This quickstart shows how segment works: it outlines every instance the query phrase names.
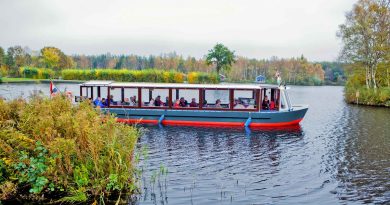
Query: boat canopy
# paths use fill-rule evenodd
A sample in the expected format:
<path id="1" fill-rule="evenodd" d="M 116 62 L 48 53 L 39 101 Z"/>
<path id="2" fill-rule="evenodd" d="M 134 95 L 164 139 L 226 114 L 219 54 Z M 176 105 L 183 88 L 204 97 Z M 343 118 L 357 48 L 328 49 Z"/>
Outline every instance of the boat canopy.
<path id="1" fill-rule="evenodd" d="M 131 87 L 154 88 L 170 88 L 193 89 L 203 88 L 208 89 L 260 89 L 267 88 L 267 89 L 271 88 L 275 89 L 282 88 L 276 85 L 267 85 L 261 84 L 263 85 L 255 84 L 196 84 L 174 83 L 157 83 L 135 82 L 125 82 L 103 81 L 89 81 L 84 83 L 80 84 L 80 86 L 85 86 L 89 87 L 90 86 L 113 87 Z"/>

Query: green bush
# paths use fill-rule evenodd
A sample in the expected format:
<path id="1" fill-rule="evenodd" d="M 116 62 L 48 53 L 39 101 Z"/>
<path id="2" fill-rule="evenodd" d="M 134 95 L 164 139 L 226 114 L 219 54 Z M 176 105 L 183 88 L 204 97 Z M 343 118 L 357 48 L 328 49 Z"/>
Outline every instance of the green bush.
<path id="1" fill-rule="evenodd" d="M 388 87 L 377 88 L 376 90 L 372 89 L 368 89 L 364 86 L 354 86 L 354 87 L 347 84 L 345 88 L 345 98 L 348 103 L 352 103 L 356 104 L 357 103 L 367 105 L 389 106 L 390 108 L 390 88 Z M 356 95 L 358 91 L 358 99 Z"/>
<path id="2" fill-rule="evenodd" d="M 62 78 L 66 80 L 112 80 L 126 82 L 159 82 L 176 83 L 180 83 L 184 82 L 184 74 L 179 72 L 173 71 L 166 71 L 153 69 L 139 70 L 129 70 L 123 69 L 119 70 L 113 69 L 101 69 L 89 70 L 71 69 L 67 69 L 62 71 Z"/>
<path id="3" fill-rule="evenodd" d="M 51 99 L 35 97 L 27 101 L 20 99 L 9 101 L 0 100 L 0 201 L 11 200 L 17 198 L 45 200 L 46 196 L 57 197 L 49 199 L 59 202 L 73 202 L 100 199 L 124 193 L 130 193 L 136 189 L 134 149 L 138 138 L 138 131 L 134 127 L 119 123 L 112 116 L 103 114 L 97 110 L 93 109 L 89 103 L 85 102 L 75 106 L 63 96 L 57 96 Z"/>
<path id="4" fill-rule="evenodd" d="M 21 67 L 19 70 L 19 72 L 20 76 L 25 78 L 40 79 L 49 79 L 54 77 L 55 73 L 52 69 L 43 68 L 27 67 Z"/>
<path id="5" fill-rule="evenodd" d="M 218 83 L 220 80 L 218 74 L 214 73 L 210 73 L 198 72 L 190 72 L 187 77 L 188 82 L 191 83 L 195 83 L 199 84 L 206 83 Z"/>

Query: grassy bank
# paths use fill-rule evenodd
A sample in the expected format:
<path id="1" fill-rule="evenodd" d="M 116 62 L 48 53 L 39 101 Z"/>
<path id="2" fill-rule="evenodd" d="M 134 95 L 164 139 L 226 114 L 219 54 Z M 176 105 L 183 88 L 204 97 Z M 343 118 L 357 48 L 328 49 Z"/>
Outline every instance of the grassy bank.
<path id="1" fill-rule="evenodd" d="M 54 202 L 60 203 L 65 202 L 72 203 L 90 201 L 102 202 L 110 198 L 118 199 L 120 195 L 134 192 L 136 188 L 134 151 L 138 136 L 138 131 L 133 127 L 116 122 L 115 118 L 109 115 L 105 115 L 94 109 L 86 102 L 75 106 L 61 95 L 52 99 L 35 97 L 27 101 L 20 99 L 9 101 L 0 100 L 0 200 L 5 202 L 15 200 L 39 202 L 39 203 Z"/>
<path id="2" fill-rule="evenodd" d="M 367 89 L 367 88 L 363 86 L 359 87 L 350 87 L 346 86 L 345 89 L 345 98 L 348 103 L 365 105 L 378 106 L 383 106 L 390 107 L 390 88 L 388 87 L 379 88 L 375 90 L 373 89 Z"/>
<path id="3" fill-rule="evenodd" d="M 40 79 L 22 78 L 14 78 L 2 77 L 4 78 L 0 78 L 0 83 L 50 83 L 50 81 L 52 81 L 56 83 L 81 83 L 85 81 L 75 80 L 69 80 L 51 79 L 53 80 L 47 79 Z"/>

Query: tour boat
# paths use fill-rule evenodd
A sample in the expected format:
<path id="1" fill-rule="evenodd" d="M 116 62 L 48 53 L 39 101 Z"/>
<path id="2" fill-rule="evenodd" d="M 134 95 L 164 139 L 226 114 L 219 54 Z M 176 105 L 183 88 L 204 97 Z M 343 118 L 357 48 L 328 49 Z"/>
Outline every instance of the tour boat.
<path id="1" fill-rule="evenodd" d="M 80 95 L 76 100 L 90 99 L 104 111 L 115 114 L 120 122 L 131 123 L 146 123 L 168 125 L 199 126 L 219 126 L 264 127 L 269 127 L 297 125 L 304 117 L 308 109 L 307 105 L 291 105 L 286 86 L 255 84 L 189 84 L 167 83 L 142 83 L 134 82 L 128 83 L 108 81 L 90 81 L 80 84 Z"/>

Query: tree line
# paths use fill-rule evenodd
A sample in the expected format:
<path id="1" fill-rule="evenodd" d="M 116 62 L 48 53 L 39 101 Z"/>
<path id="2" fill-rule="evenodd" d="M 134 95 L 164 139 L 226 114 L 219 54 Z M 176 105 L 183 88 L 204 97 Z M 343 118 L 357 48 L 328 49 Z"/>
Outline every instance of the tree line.
<path id="1" fill-rule="evenodd" d="M 174 52 L 165 54 L 157 55 L 141 56 L 132 54 L 128 55 L 114 55 L 109 53 L 98 55 L 65 55 L 59 48 L 51 47 L 45 47 L 38 51 L 34 51 L 26 47 L 17 46 L 9 47 L 6 51 L 0 47 L 0 66 L 2 76 L 18 76 L 19 67 L 24 66 L 28 66 L 42 68 L 49 68 L 55 71 L 60 71 L 64 69 L 119 69 L 142 70 L 152 68 L 164 70 L 172 70 L 186 73 L 193 72 L 220 72 L 229 82 L 253 82 L 257 75 L 263 75 L 270 83 L 275 81 L 275 73 L 279 71 L 284 81 L 288 84 L 320 85 L 329 81 L 336 83 L 342 82 L 345 78 L 344 73 L 341 66 L 335 69 L 334 63 L 330 62 L 310 62 L 304 56 L 288 58 L 281 58 L 273 57 L 269 59 L 262 59 L 248 58 L 241 56 L 235 56 L 234 51 L 230 51 L 221 44 L 217 44 L 208 54 L 201 58 L 196 58 L 191 56 L 185 57 Z M 222 65 L 217 64 L 222 61 Z"/>

